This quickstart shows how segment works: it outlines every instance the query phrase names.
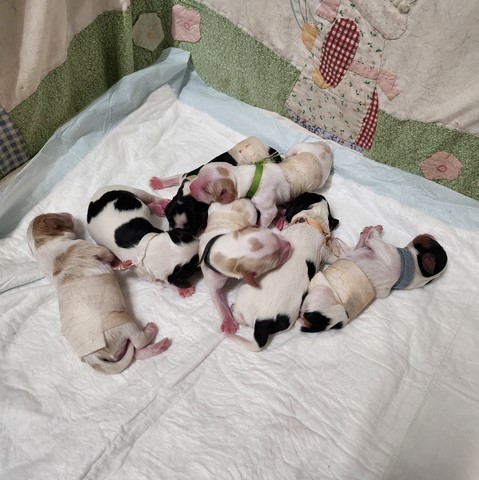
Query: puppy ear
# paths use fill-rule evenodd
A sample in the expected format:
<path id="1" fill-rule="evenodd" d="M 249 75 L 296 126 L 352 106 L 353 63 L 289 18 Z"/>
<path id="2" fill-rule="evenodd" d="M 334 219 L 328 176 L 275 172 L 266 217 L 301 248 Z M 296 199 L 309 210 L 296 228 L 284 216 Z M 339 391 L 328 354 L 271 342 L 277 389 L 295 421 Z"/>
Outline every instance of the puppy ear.
<path id="1" fill-rule="evenodd" d="M 291 222 L 292 218 L 298 213 L 302 211 L 311 209 L 314 204 L 326 199 L 323 196 L 314 192 L 304 192 L 291 202 L 287 208 L 285 212 L 285 217 L 288 223 Z"/>
<path id="2" fill-rule="evenodd" d="M 334 230 L 339 224 L 339 220 L 329 215 L 328 219 L 329 227 L 330 231 Z"/>
<path id="3" fill-rule="evenodd" d="M 206 188 L 207 192 L 211 194 L 214 201 L 223 204 L 231 203 L 235 200 L 237 196 L 237 192 L 234 184 L 232 180 L 227 178 L 223 178 L 209 183 Z"/>
<path id="4" fill-rule="evenodd" d="M 226 204 L 231 203 L 235 200 L 236 196 L 231 192 L 226 189 L 222 189 L 222 190 L 218 198 L 218 202 L 222 204 Z"/>
<path id="5" fill-rule="evenodd" d="M 435 272 L 436 264 L 436 258 L 434 254 L 430 253 L 426 253 L 422 255 L 421 256 L 421 263 L 423 268 L 428 274 L 432 276 Z"/>
<path id="6" fill-rule="evenodd" d="M 47 231 L 49 231 L 53 233 L 57 233 L 62 231 L 63 230 L 65 226 L 65 222 L 63 218 L 58 216 L 51 216 L 53 217 L 48 217 L 44 219 L 44 225 Z"/>
<path id="7" fill-rule="evenodd" d="M 254 271 L 253 272 L 248 271 L 243 274 L 243 281 L 250 286 L 258 288 L 260 286 L 259 285 L 256 280 Z"/>

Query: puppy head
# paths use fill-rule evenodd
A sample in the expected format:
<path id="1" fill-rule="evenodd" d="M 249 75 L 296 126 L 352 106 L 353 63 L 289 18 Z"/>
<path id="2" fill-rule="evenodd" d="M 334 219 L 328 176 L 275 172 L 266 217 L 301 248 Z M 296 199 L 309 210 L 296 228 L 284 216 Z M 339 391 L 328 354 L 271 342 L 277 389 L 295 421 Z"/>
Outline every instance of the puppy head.
<path id="1" fill-rule="evenodd" d="M 257 277 L 284 264 L 290 256 L 291 245 L 285 238 L 267 229 L 262 229 L 255 227 L 249 227 L 242 230 L 229 234 L 224 235 L 210 258 L 211 264 L 220 271 L 229 277 L 240 278 L 246 283 L 257 287 Z"/>
<path id="2" fill-rule="evenodd" d="M 208 214 L 208 205 L 198 201 L 189 194 L 184 196 L 180 192 L 176 195 L 175 195 L 165 208 L 165 215 L 171 228 L 181 228 L 193 234 L 196 234 L 206 226 Z"/>
<path id="3" fill-rule="evenodd" d="M 406 247 L 413 255 L 415 259 L 415 274 L 411 282 L 406 288 L 410 289 L 422 287 L 436 278 L 444 271 L 447 263 L 447 255 L 444 249 L 431 234 L 420 234 L 413 239 Z"/>
<path id="4" fill-rule="evenodd" d="M 201 169 L 196 179 L 191 182 L 190 186 L 190 194 L 197 200 L 209 204 L 216 202 L 224 204 L 234 201 L 237 197 L 237 191 L 235 181 L 232 172 L 232 166 L 224 162 L 215 162 L 206 165 Z"/>
<path id="5" fill-rule="evenodd" d="M 300 214 L 310 216 L 320 223 L 322 226 L 329 225 L 329 231 L 334 230 L 339 224 L 339 220 L 333 217 L 328 203 L 324 196 L 313 192 L 305 192 L 292 201 L 286 210 L 285 215 L 286 220 L 289 224 L 296 219 Z"/>
<path id="6" fill-rule="evenodd" d="M 44 245 L 54 239 L 61 238 L 75 239 L 76 237 L 74 230 L 75 226 L 73 216 L 69 213 L 63 212 L 61 213 L 50 213 L 38 215 L 30 223 L 27 229 L 27 239 L 31 252 L 34 253 Z"/>

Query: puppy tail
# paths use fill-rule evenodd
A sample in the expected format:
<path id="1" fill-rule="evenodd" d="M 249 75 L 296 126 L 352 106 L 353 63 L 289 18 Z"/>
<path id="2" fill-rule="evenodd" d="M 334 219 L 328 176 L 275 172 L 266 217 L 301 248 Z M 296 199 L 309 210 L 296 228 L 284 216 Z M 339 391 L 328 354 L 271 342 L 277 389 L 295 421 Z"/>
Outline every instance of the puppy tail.
<path id="1" fill-rule="evenodd" d="M 85 362 L 89 364 L 93 368 L 103 374 L 110 375 L 120 373 L 126 369 L 132 362 L 135 354 L 135 349 L 132 343 L 128 341 L 126 350 L 124 355 L 118 361 L 114 362 L 109 361 L 99 357 L 96 353 L 89 355 L 84 358 Z"/>
<path id="2" fill-rule="evenodd" d="M 246 349 L 250 351 L 254 351 L 256 352 L 261 350 L 262 348 L 254 341 L 249 340 L 239 335 L 235 334 L 225 334 L 227 337 L 236 342 L 240 344 Z"/>

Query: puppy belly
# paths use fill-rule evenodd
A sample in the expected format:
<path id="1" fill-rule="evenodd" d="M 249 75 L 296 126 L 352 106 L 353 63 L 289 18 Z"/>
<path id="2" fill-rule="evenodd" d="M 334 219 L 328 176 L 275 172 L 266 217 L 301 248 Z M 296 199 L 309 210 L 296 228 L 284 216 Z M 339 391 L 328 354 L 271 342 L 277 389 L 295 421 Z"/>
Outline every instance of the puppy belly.
<path id="1" fill-rule="evenodd" d="M 367 277 L 361 269 L 354 263 L 348 260 L 340 259 L 331 265 L 322 272 L 329 284 L 337 301 L 344 306 L 350 320 L 356 318 L 376 296 L 376 291 Z"/>
<path id="2" fill-rule="evenodd" d="M 104 332 L 112 328 L 131 322 L 131 318 L 128 312 L 116 278 L 111 274 L 104 274 L 80 279 L 61 286 L 58 290 L 58 298 L 62 330 L 62 334 L 82 360 L 88 355 L 106 347 Z"/>

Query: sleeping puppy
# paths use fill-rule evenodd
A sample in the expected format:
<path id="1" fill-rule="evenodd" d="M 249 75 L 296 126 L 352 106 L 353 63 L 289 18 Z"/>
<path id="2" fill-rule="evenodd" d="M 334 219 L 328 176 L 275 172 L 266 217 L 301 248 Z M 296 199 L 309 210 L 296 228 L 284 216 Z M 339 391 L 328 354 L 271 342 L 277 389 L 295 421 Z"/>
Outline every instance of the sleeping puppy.
<path id="1" fill-rule="evenodd" d="M 297 145 L 287 152 L 285 160 L 278 164 L 262 164 L 238 166 L 234 167 L 226 163 L 222 162 L 207 165 L 202 168 L 197 177 L 190 185 L 190 192 L 197 200 L 209 204 L 215 201 L 224 204 L 239 198 L 250 198 L 255 206 L 260 212 L 260 226 L 265 228 L 269 226 L 278 212 L 277 205 L 285 205 L 304 192 L 317 189 L 323 186 L 329 176 L 332 165 L 332 152 L 327 143 L 321 141 L 313 143 L 304 143 Z"/>
<path id="2" fill-rule="evenodd" d="M 238 327 L 233 317 L 222 289 L 229 277 L 240 279 L 249 285 L 257 286 L 257 277 L 283 264 L 288 258 L 290 251 L 290 243 L 280 236 L 267 229 L 261 229 L 254 226 L 257 221 L 257 211 L 249 199 L 240 199 L 226 205 L 214 203 L 209 207 L 207 228 L 200 238 L 199 248 L 201 269 L 215 305 L 222 319 L 221 330 L 226 333 L 235 333 Z"/>
<path id="3" fill-rule="evenodd" d="M 181 185 L 177 193 L 166 206 L 165 213 L 169 223 L 172 228 L 182 228 L 195 235 L 206 226 L 207 220 L 208 205 L 195 199 L 190 193 L 189 186 L 192 180 L 195 178 L 202 167 L 199 167 L 187 173 L 164 178 L 152 177 L 150 180 L 150 186 L 155 190 L 161 189 L 173 186 Z M 267 158 L 274 162 L 281 161 L 281 158 L 276 150 L 263 144 L 260 140 L 255 137 L 249 137 L 240 142 L 228 151 L 216 157 L 208 163 L 217 162 L 225 162 L 233 166 L 251 164 Z"/>
<path id="4" fill-rule="evenodd" d="M 263 275 L 259 280 L 259 287 L 244 285 L 240 287 L 235 303 L 232 308 L 233 316 L 238 323 L 248 325 L 254 328 L 254 341 L 250 341 L 238 335 L 229 335 L 230 338 L 243 344 L 247 349 L 255 351 L 262 349 L 268 342 L 270 335 L 290 328 L 298 319 L 302 300 L 306 294 L 310 280 L 324 263 L 336 260 L 338 255 L 336 239 L 332 237 L 331 232 L 340 222 L 331 215 L 328 203 L 324 197 L 316 193 L 308 193 L 299 196 L 286 210 L 286 218 L 290 224 L 281 234 L 291 243 L 292 252 L 289 259 L 280 267 Z"/>
<path id="5" fill-rule="evenodd" d="M 173 229 L 166 232 L 154 226 L 151 222 L 151 213 L 162 215 L 164 200 L 141 190 L 129 187 L 113 185 L 100 188 L 93 196 L 88 208 L 87 218 L 88 230 L 92 238 L 99 244 L 108 248 L 120 259 L 122 268 L 127 268 L 131 265 L 137 275 L 149 281 L 161 282 L 172 287 L 184 298 L 195 292 L 188 279 L 198 270 L 198 240 L 182 229 Z"/>
<path id="6" fill-rule="evenodd" d="M 379 225 L 364 228 L 355 248 L 334 263 L 315 275 L 310 284 L 308 292 L 301 309 L 302 325 L 301 330 L 305 332 L 317 332 L 333 328 L 339 329 L 358 316 L 374 299 L 387 297 L 392 289 L 412 289 L 424 286 L 442 273 L 447 263 L 447 256 L 442 246 L 429 234 L 418 235 L 404 248 L 397 248 L 379 238 L 384 228 Z"/>
<path id="7" fill-rule="evenodd" d="M 134 359 L 145 359 L 162 353 L 171 345 L 167 337 L 155 344 L 151 344 L 159 330 L 154 323 L 148 323 L 142 332 L 129 315 L 119 284 L 111 267 L 114 255 L 104 247 L 75 238 L 73 217 L 68 213 L 49 213 L 40 215 L 33 219 L 27 230 L 27 238 L 30 249 L 38 264 L 49 280 L 57 289 L 62 333 L 79 357 L 101 373 L 108 374 L 119 373 L 128 367 Z"/>

